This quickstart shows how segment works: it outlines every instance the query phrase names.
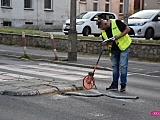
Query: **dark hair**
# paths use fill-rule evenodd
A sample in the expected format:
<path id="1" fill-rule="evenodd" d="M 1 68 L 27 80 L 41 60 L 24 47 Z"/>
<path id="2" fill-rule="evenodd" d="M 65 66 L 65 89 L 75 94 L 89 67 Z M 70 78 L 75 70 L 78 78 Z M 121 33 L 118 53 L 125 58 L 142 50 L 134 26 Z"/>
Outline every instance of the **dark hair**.
<path id="1" fill-rule="evenodd" d="M 96 26 L 97 24 L 99 29 L 100 27 L 100 26 L 103 22 L 103 20 L 107 20 L 108 21 L 110 19 L 103 19 L 99 17 L 97 23 L 96 21 Z"/>

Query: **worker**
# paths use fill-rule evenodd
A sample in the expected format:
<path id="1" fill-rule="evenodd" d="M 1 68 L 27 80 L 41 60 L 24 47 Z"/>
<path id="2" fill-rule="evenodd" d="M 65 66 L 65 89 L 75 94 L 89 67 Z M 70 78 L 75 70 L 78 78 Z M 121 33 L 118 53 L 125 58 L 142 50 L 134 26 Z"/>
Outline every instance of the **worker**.
<path id="1" fill-rule="evenodd" d="M 128 63 L 129 51 L 129 47 L 131 43 L 131 39 L 128 34 L 131 30 L 127 25 L 120 20 L 110 19 L 105 20 L 101 19 L 97 21 L 98 28 L 102 29 L 101 30 L 102 38 L 104 40 L 111 38 L 114 40 L 105 43 L 105 45 L 107 45 L 109 49 L 109 52 L 113 70 L 113 78 L 112 82 L 110 86 L 105 89 L 108 90 L 118 90 L 118 87 L 119 77 L 121 82 L 120 85 L 121 85 L 120 92 L 122 92 L 126 91 L 127 79 Z"/>

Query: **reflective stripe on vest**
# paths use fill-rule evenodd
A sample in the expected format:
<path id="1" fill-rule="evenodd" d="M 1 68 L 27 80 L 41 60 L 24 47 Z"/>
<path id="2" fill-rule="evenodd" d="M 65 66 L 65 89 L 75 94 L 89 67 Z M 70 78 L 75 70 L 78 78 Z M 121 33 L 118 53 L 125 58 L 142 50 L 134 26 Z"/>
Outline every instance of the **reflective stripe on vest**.
<path id="1" fill-rule="evenodd" d="M 119 49 L 123 51 L 127 48 L 128 48 L 131 43 L 131 39 L 127 33 L 126 35 L 115 41 L 119 48 Z M 121 32 L 118 27 L 116 23 L 116 20 L 115 19 L 111 19 L 111 27 L 113 36 L 117 36 L 121 34 Z M 104 39 L 108 39 L 108 37 L 105 31 L 106 30 L 101 30 L 102 35 Z"/>

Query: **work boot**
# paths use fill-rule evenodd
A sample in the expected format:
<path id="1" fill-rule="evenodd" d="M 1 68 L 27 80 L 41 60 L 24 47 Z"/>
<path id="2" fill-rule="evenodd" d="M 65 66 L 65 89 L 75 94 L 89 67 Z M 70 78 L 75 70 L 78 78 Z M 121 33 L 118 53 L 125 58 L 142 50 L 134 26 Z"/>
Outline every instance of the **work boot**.
<path id="1" fill-rule="evenodd" d="M 125 92 L 126 90 L 126 85 L 122 84 L 121 85 L 120 92 Z"/>
<path id="2" fill-rule="evenodd" d="M 111 86 L 113 85 L 109 86 L 110 87 L 106 88 L 106 90 L 117 91 L 118 91 L 118 87 L 116 86 Z"/>

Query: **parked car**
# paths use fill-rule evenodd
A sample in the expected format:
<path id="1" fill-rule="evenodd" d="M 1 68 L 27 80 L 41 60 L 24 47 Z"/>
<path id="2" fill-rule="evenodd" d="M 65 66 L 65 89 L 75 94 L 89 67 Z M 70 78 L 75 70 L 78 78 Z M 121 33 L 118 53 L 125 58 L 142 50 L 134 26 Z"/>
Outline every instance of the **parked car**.
<path id="1" fill-rule="evenodd" d="M 99 17 L 105 19 L 109 18 L 112 19 L 117 19 L 117 17 L 115 13 L 109 12 L 92 11 L 91 11 L 87 12 L 83 12 L 77 15 L 76 18 L 76 28 L 77 34 L 83 34 L 83 36 L 93 35 L 97 37 L 100 36 L 101 32 L 99 28 L 98 30 L 98 25 L 97 27 L 95 18 Z M 63 24 L 63 32 L 66 36 L 67 35 L 69 30 L 70 30 L 70 19 L 66 20 L 65 24 Z"/>
<path id="2" fill-rule="evenodd" d="M 156 9 L 158 10 L 143 10 L 136 13 L 130 16 L 128 20 L 128 26 L 133 29 L 134 33 L 135 34 L 130 36 L 141 37 L 148 39 L 152 38 L 156 40 L 160 39 L 160 9 Z"/>

